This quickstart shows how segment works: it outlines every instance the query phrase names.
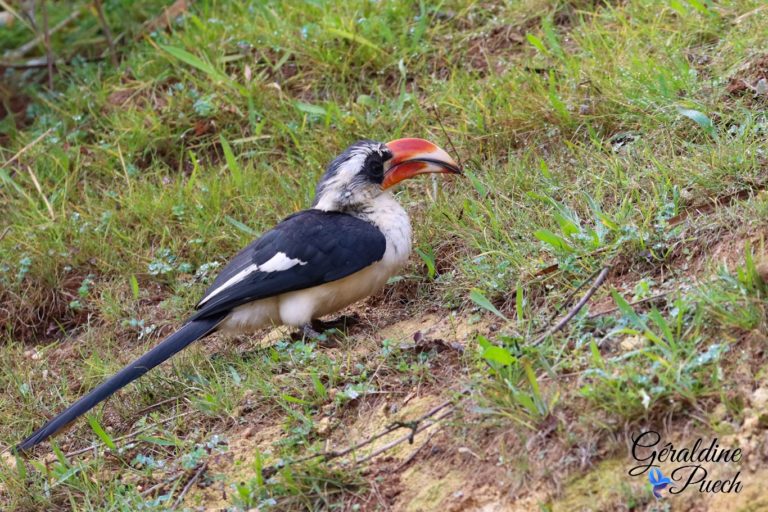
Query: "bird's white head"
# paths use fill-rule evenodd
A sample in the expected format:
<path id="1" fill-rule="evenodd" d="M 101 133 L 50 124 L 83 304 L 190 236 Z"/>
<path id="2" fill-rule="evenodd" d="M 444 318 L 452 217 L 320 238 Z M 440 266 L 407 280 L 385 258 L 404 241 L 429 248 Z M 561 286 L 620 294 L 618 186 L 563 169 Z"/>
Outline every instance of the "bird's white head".
<path id="1" fill-rule="evenodd" d="M 460 169 L 448 153 L 431 142 L 416 138 L 404 138 L 385 143 L 369 140 L 362 140 L 354 143 L 332 161 L 318 183 L 313 207 L 327 211 L 352 211 L 364 208 L 382 193 L 387 193 L 387 189 L 404 180 L 425 173 L 444 173 L 461 174 Z"/>

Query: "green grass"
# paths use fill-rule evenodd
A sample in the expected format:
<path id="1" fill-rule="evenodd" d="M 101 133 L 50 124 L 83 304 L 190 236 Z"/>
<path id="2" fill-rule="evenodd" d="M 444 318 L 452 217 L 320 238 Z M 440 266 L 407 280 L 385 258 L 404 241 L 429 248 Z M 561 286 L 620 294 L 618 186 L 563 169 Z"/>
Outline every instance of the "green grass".
<path id="1" fill-rule="evenodd" d="M 30 101 L 19 115 L 0 120 L 0 351 L 0 448 L 9 446 L 180 324 L 225 259 L 284 216 L 310 204 L 316 180 L 332 157 L 358 138 L 426 137 L 449 149 L 444 127 L 468 173 L 464 181 L 413 183 L 397 195 L 413 216 L 417 251 L 395 287 L 404 297 L 382 296 L 366 322 L 382 326 L 387 312 L 455 311 L 460 323 L 486 315 L 499 326 L 452 363 L 461 382 L 440 380 L 441 353 L 401 350 L 397 339 L 360 354 L 358 338 L 343 339 L 340 352 L 282 341 L 268 349 L 247 341 L 205 342 L 130 386 L 91 416 L 95 431 L 84 421 L 56 440 L 70 450 L 149 426 L 145 435 L 94 456 L 63 457 L 0 472 L 0 501 L 5 509 L 164 509 L 178 497 L 192 470 L 226 447 L 215 443 L 253 422 L 281 426 L 282 436 L 266 458 L 291 460 L 320 449 L 319 416 L 348 421 L 351 397 L 369 392 L 436 388 L 467 389 L 476 406 L 453 431 L 456 437 L 478 438 L 480 432 L 516 432 L 508 446 L 483 447 L 502 454 L 553 423 L 562 444 L 573 450 L 588 437 L 611 439 L 622 427 L 673 418 L 704 418 L 722 402 L 732 426 L 741 422 L 744 366 L 765 363 L 758 349 L 752 361 L 735 348 L 748 336 L 765 336 L 764 287 L 758 275 L 768 210 L 765 181 L 768 97 L 728 94 L 728 84 L 768 43 L 764 2 L 529 0 L 494 4 L 460 0 L 440 2 L 200 1 L 162 30 L 143 32 L 141 23 L 159 14 L 167 1 L 104 1 L 112 32 L 119 35 L 120 66 L 82 60 L 107 54 L 95 13 L 89 10 L 52 38 L 57 56 L 75 60 L 57 70 L 52 91 L 43 86 L 46 71 L 9 72 L 0 93 L 5 108 L 22 95 Z M 356 470 L 316 462 L 289 466 L 268 481 L 227 482 L 229 506 L 307 509 L 360 506 L 386 508 Z M 590 319 L 586 308 L 561 332 L 535 347 L 526 344 L 573 304 L 568 294 L 605 264 L 614 265 L 610 278 L 592 301 L 617 312 Z M 14 49 L 34 36 L 23 22 L 0 33 L 0 47 Z M 535 480 L 541 468 L 519 454 L 506 471 Z M 733 203 L 715 200 L 749 188 L 756 192 Z M 146 497 L 141 492 L 181 471 L 181 476 Z M 70 12 L 61 5 L 51 5 L 52 26 Z M 626 303 L 663 292 L 661 299 L 632 307 Z M 177 396 L 152 412 L 137 411 Z M 376 331 L 368 327 L 359 337 L 371 341 Z M 564 474 L 576 467 L 563 456 Z M 717 266 L 724 253 L 730 266 Z"/>

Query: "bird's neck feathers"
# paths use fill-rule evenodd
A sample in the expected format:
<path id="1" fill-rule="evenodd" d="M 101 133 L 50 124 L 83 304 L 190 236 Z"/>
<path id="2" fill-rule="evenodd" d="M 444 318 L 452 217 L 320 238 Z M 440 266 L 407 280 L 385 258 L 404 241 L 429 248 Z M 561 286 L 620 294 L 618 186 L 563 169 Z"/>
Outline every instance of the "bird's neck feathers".
<path id="1" fill-rule="evenodd" d="M 319 182 L 316 188 L 316 193 L 312 208 L 327 211 L 335 211 L 353 214 L 368 208 L 377 197 L 383 193 L 378 185 L 366 182 L 364 177 L 359 175 L 359 171 L 366 159 L 366 152 L 348 154 L 343 160 L 339 159 L 333 162 Z"/>

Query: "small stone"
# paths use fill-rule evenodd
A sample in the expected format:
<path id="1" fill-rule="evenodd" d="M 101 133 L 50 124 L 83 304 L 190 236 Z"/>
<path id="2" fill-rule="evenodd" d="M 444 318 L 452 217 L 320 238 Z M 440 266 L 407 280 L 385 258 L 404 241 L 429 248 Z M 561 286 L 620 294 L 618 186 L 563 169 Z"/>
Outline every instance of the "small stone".
<path id="1" fill-rule="evenodd" d="M 761 445 L 761 453 L 764 460 L 768 460 L 768 432 L 763 433 L 763 437 Z"/>
<path id="2" fill-rule="evenodd" d="M 766 405 L 768 404 L 768 388 L 761 387 L 754 391 L 752 394 L 750 401 L 754 409 L 758 411 L 762 411 L 766 409 Z"/>
<path id="3" fill-rule="evenodd" d="M 40 353 L 35 349 L 29 349 L 24 352 L 24 356 L 32 360 L 39 360 L 41 357 Z"/>
<path id="4" fill-rule="evenodd" d="M 742 430 L 745 432 L 750 432 L 755 429 L 758 425 L 758 415 L 754 413 L 753 409 L 745 408 L 743 411 L 744 418 Z"/>
<path id="5" fill-rule="evenodd" d="M 725 420 L 727 416 L 727 408 L 724 403 L 720 403 L 713 410 L 711 415 L 711 419 L 715 422 L 721 422 Z"/>
<path id="6" fill-rule="evenodd" d="M 321 419 L 316 425 L 316 430 L 319 435 L 324 436 L 328 435 L 330 433 L 331 423 L 330 418 L 326 416 Z"/>
<path id="7" fill-rule="evenodd" d="M 755 90 L 756 94 L 761 95 L 768 95 L 768 80 L 765 79 L 767 78 L 761 78 L 757 83 L 755 87 Z"/>
<path id="8" fill-rule="evenodd" d="M 768 260 L 764 260 L 766 261 L 762 261 L 756 265 L 756 271 L 758 275 L 763 282 L 764 283 L 768 283 Z"/>
<path id="9" fill-rule="evenodd" d="M 627 336 L 621 341 L 619 346 L 622 351 L 627 352 L 640 349 L 645 345 L 645 339 L 641 336 L 636 335 L 632 336 Z"/>
<path id="10" fill-rule="evenodd" d="M 17 458 L 11 453 L 6 451 L 1 453 L 0 455 L 2 458 L 2 465 L 11 470 L 16 470 L 17 466 Z"/>

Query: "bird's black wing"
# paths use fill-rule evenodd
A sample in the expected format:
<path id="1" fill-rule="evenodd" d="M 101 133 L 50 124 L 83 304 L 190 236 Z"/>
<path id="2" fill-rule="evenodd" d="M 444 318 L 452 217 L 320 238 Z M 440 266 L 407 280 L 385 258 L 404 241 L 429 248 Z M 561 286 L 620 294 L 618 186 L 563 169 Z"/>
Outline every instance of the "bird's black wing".
<path id="1" fill-rule="evenodd" d="M 386 239 L 379 229 L 370 223 L 347 214 L 310 209 L 291 215 L 235 256 L 229 264 L 224 268 L 198 304 L 198 311 L 191 320 L 216 316 L 248 302 L 319 285 L 346 277 L 378 261 L 383 257 L 386 247 Z"/>

